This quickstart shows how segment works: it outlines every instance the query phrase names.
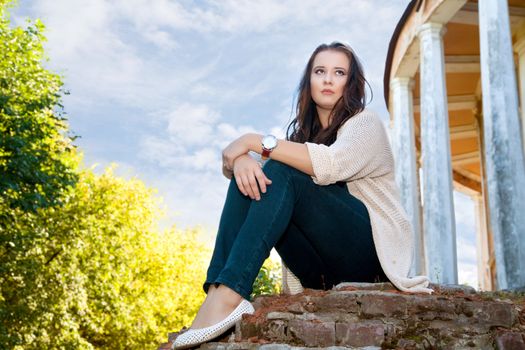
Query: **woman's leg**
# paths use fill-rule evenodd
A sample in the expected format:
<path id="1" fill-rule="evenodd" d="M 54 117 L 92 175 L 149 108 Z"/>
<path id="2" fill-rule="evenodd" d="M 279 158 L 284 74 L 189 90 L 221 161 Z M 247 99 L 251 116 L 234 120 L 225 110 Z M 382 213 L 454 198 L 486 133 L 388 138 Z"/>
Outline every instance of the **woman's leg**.
<path id="1" fill-rule="evenodd" d="M 347 272 L 348 262 L 353 260 L 345 257 L 354 253 L 357 258 L 357 271 L 366 270 L 366 266 L 375 266 L 373 246 L 367 213 L 364 205 L 348 193 L 345 185 L 315 186 L 310 176 L 277 161 L 269 161 L 264 168 L 265 174 L 273 181 L 259 201 L 253 201 L 240 193 L 233 181 L 230 185 L 217 239 L 216 246 L 204 288 L 206 291 L 213 282 L 221 286 L 213 291 L 214 305 L 226 299 L 240 301 L 242 297 L 248 300 L 252 289 L 253 282 L 263 262 L 268 256 L 272 247 L 276 246 L 283 259 L 306 287 L 317 288 L 328 288 L 338 280 L 352 278 Z M 203 327 L 210 324 L 209 318 L 221 319 L 236 306 L 234 302 L 221 311 L 205 310 L 198 324 Z M 357 235 L 352 239 L 347 239 L 356 232 L 365 232 L 365 235 Z M 357 245 L 352 252 L 346 248 Z M 223 316 L 217 317 L 217 313 L 223 312 Z M 311 226 L 306 231 L 304 226 Z"/>
<path id="2" fill-rule="evenodd" d="M 203 289 L 207 293 L 209 288 L 215 281 L 224 267 L 228 258 L 233 245 L 241 227 L 245 220 L 252 201 L 250 197 L 241 193 L 234 178 L 232 176 L 228 189 L 220 220 L 214 248 L 211 260 L 207 272 L 206 280 L 203 285 Z"/>
<path id="3" fill-rule="evenodd" d="M 388 281 L 381 267 L 375 251 L 371 230 L 359 229 L 355 226 L 344 229 L 328 225 L 321 231 L 314 231 L 314 225 L 309 225 L 307 221 L 296 223 L 292 220 L 288 228 L 275 247 L 277 251 L 287 266 L 300 280 L 303 287 L 317 289 L 329 289 L 343 281 L 354 282 L 373 282 Z"/>
<path id="4" fill-rule="evenodd" d="M 226 263 L 231 249 L 241 227 L 245 220 L 252 201 L 250 197 L 243 195 L 240 191 L 234 178 L 232 178 L 229 185 L 219 224 L 219 226 L 212 257 L 207 272 L 207 277 L 202 287 L 207 295 L 190 327 L 194 329 L 207 327 L 223 319 L 222 315 L 226 315 L 236 307 L 242 298 L 238 294 L 214 282 Z"/>
<path id="5" fill-rule="evenodd" d="M 246 299 L 250 298 L 253 283 L 263 262 L 269 255 L 271 249 L 279 243 L 292 222 L 302 231 L 317 253 L 327 270 L 323 276 L 334 280 L 351 278 L 357 281 L 373 280 L 372 276 L 381 270 L 375 254 L 368 213 L 363 203 L 349 193 L 345 184 L 325 186 L 316 185 L 309 175 L 278 161 L 269 160 L 263 170 L 272 183 L 259 201 L 252 201 L 242 225 L 232 246 L 226 263 L 215 281 L 230 288 Z M 284 253 L 283 260 L 290 266 L 292 271 L 301 273 L 297 266 L 303 264 L 305 260 L 291 258 Z M 282 252 L 287 251 L 283 247 L 291 246 L 285 238 L 278 248 Z"/>

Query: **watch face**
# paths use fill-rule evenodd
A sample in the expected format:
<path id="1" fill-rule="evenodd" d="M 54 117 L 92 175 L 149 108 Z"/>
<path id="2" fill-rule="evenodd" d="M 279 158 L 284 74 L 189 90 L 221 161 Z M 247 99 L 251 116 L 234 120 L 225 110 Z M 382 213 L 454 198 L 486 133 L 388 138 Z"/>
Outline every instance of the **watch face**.
<path id="1" fill-rule="evenodd" d="M 267 149 L 272 149 L 276 147 L 277 145 L 277 138 L 272 135 L 268 135 L 263 138 L 262 143 L 263 147 Z"/>

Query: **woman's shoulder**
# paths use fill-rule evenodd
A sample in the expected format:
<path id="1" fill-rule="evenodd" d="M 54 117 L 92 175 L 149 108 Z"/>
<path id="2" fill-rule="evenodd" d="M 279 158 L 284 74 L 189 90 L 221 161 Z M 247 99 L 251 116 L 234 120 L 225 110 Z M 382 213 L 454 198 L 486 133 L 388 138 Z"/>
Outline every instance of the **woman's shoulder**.
<path id="1" fill-rule="evenodd" d="M 367 108 L 365 108 L 360 112 L 355 115 L 351 118 L 350 119 L 354 118 L 365 119 L 372 119 L 376 121 L 380 121 L 380 118 L 377 112 L 371 109 Z"/>
<path id="2" fill-rule="evenodd" d="M 381 127 L 382 123 L 378 113 L 370 109 L 366 108 L 364 109 L 348 119 L 348 120 L 344 122 L 340 129 L 343 129 L 355 127 L 358 125 L 362 127 L 369 127 L 373 128 L 377 127 Z"/>

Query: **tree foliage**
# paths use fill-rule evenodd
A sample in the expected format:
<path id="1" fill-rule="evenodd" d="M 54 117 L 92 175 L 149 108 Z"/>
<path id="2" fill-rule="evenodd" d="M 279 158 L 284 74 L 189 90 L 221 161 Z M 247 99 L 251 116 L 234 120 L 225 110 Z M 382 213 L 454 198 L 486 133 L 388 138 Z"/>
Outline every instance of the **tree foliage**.
<path id="1" fill-rule="evenodd" d="M 63 94 L 61 77 L 41 66 L 45 59 L 42 45 L 44 25 L 37 20 L 24 28 L 10 28 L 7 13 L 8 0 L 0 0 L 0 126 L 0 349 L 138 349 L 153 348 L 165 339 L 167 332 L 177 330 L 191 322 L 205 296 L 202 287 L 211 253 L 198 239 L 199 229 L 160 229 L 157 224 L 164 213 L 155 190 L 148 188 L 138 179 L 126 180 L 113 175 L 113 167 L 107 168 L 102 175 L 95 175 L 93 171 L 82 166 L 82 155 L 72 143 L 75 138 L 68 135 L 68 127 L 61 103 Z M 254 286 L 254 295 L 278 291 L 275 266 L 266 262 Z"/>
<path id="2" fill-rule="evenodd" d="M 281 275 L 282 277 L 281 268 L 281 264 L 272 260 L 273 259 L 269 258 L 265 260 L 265 261 L 259 272 L 257 277 L 253 285 L 253 291 L 251 297 L 253 298 L 260 295 L 270 295 L 279 294 L 281 291 Z"/>
<path id="3" fill-rule="evenodd" d="M 202 287 L 206 270 L 206 263 L 211 254 L 204 244 L 197 241 L 198 230 L 159 230 L 156 224 L 162 213 L 159 209 L 159 200 L 153 196 L 154 192 L 138 180 L 124 180 L 113 175 L 111 167 L 100 177 L 89 171 L 81 172 L 75 189 L 60 208 L 53 207 L 39 210 L 36 214 L 18 216 L 17 225 L 5 232 L 9 236 L 33 230 L 41 233 L 27 243 L 25 254 L 11 254 L 9 259 L 1 259 L 2 297 L 0 304 L 2 326 L 0 343 L 12 348 L 29 349 L 79 348 L 122 349 L 141 349 L 154 346 L 163 340 L 167 332 L 179 329 L 191 320 L 205 296 Z"/>
<path id="4" fill-rule="evenodd" d="M 26 28 L 10 28 L 4 1 L 0 10 L 0 85 L 0 174 L 1 201 L 12 208 L 20 208 L 27 211 L 60 203 L 64 193 L 76 182 L 75 170 L 78 159 L 74 155 L 74 148 L 70 142 L 75 138 L 66 135 L 67 125 L 61 111 L 62 82 L 59 76 L 47 70 L 41 64 L 45 58 L 42 44 L 45 39 L 42 33 L 44 28 L 43 24 L 37 20 Z"/>

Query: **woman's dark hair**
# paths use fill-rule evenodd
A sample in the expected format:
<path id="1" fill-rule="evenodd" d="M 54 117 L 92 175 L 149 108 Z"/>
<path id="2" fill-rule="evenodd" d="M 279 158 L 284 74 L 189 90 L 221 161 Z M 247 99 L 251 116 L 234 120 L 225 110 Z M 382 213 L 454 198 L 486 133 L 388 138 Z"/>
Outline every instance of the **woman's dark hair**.
<path id="1" fill-rule="evenodd" d="M 348 45 L 338 42 L 333 42 L 330 44 L 321 44 L 314 51 L 309 59 L 301 80 L 297 90 L 298 96 L 295 113 L 296 117 L 292 120 L 287 129 L 287 140 L 303 143 L 308 142 L 330 145 L 336 140 L 337 132 L 343 123 L 364 109 L 366 104 L 365 83 L 368 84 L 364 76 L 363 68 L 358 58 L 353 51 Z M 310 81 L 313 62 L 317 54 L 326 50 L 330 50 L 342 52 L 348 57 L 350 64 L 349 75 L 341 98 L 337 101 L 332 110 L 329 118 L 330 124 L 326 129 L 322 129 L 314 100 L 312 99 Z"/>

